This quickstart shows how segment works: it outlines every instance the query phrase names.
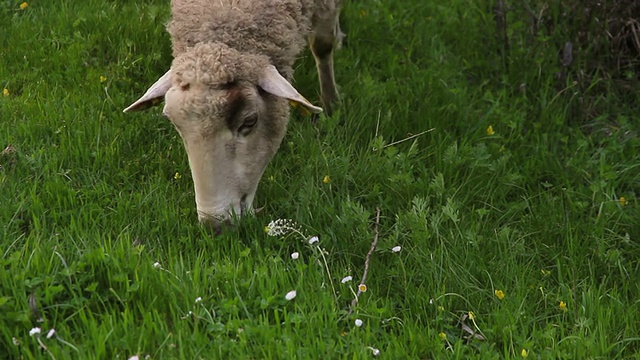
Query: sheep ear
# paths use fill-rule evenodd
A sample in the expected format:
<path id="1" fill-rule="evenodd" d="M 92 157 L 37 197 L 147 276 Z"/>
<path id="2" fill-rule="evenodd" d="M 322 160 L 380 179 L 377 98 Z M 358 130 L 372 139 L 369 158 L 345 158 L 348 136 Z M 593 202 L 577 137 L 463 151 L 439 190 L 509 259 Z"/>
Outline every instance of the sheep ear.
<path id="1" fill-rule="evenodd" d="M 301 105 L 312 113 L 319 113 L 323 111 L 323 109 L 312 104 L 300 94 L 298 92 L 277 70 L 273 65 L 268 65 L 264 70 L 258 84 L 265 91 L 272 94 L 289 100 L 297 105 Z"/>
<path id="2" fill-rule="evenodd" d="M 130 112 L 141 111 L 151 107 L 157 105 L 162 102 L 166 93 L 171 86 L 171 70 L 169 70 L 152 85 L 141 98 L 136 101 L 124 110 L 123 112 Z"/>

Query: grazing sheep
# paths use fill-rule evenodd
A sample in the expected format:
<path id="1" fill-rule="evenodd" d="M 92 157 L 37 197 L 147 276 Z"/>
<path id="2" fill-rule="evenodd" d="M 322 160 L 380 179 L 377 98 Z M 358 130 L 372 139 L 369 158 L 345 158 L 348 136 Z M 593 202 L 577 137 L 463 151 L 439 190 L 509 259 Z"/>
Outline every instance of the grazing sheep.
<path id="1" fill-rule="evenodd" d="M 327 113 L 331 112 L 331 105 L 337 98 L 333 67 L 333 50 L 340 42 L 341 34 L 338 23 L 340 0 L 171 0 L 172 18 L 168 27 L 172 42 L 174 60 L 171 67 L 140 99 L 124 110 L 125 112 L 143 110 L 165 100 L 163 114 L 171 120 L 183 139 L 192 172 L 199 220 L 219 228 L 233 216 L 252 211 L 252 204 L 260 178 L 284 137 L 289 116 L 289 104 L 301 106 L 314 113 L 323 111 L 308 101 L 290 84 L 295 60 L 303 49 L 307 38 L 316 62 L 320 81 L 322 102 Z"/>

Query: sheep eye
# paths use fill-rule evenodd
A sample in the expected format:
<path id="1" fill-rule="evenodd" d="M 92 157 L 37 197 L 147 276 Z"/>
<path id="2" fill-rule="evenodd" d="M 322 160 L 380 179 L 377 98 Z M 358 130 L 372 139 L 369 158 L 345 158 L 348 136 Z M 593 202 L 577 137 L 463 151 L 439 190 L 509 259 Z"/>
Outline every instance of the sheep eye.
<path id="1" fill-rule="evenodd" d="M 257 123 L 258 119 L 258 114 L 252 114 L 244 119 L 244 121 L 242 124 L 238 129 L 238 133 L 244 136 L 248 135 L 254 128 Z"/>

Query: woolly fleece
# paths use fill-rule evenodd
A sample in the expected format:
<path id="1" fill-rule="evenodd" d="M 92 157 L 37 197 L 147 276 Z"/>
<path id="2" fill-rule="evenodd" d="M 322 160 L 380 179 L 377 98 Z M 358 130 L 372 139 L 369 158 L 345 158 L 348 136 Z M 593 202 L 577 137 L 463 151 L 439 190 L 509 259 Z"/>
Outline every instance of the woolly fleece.
<path id="1" fill-rule="evenodd" d="M 171 0 L 172 18 L 167 28 L 172 40 L 174 58 L 179 56 L 199 43 L 221 43 L 242 53 L 266 56 L 284 77 L 291 81 L 293 74 L 293 65 L 298 55 L 306 45 L 306 37 L 310 35 L 313 24 L 323 18 L 333 16 L 339 7 L 339 1 L 332 0 L 186 0 Z M 263 65 L 261 60 L 254 65 Z M 247 63 L 247 69 L 252 63 Z"/>

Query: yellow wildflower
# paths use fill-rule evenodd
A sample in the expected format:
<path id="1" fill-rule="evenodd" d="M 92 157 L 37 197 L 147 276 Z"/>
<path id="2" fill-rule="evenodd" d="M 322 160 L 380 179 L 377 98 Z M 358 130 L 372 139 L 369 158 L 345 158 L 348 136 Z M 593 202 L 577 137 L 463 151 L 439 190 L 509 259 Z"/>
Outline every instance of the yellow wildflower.
<path id="1" fill-rule="evenodd" d="M 101 75 L 99 79 L 101 83 L 104 83 L 107 79 L 105 76 Z"/>
<path id="2" fill-rule="evenodd" d="M 624 206 L 628 204 L 628 202 L 625 197 L 621 196 L 619 199 L 619 202 L 621 206 Z"/>
<path id="3" fill-rule="evenodd" d="M 8 89 L 6 88 L 4 88 L 3 91 L 3 95 L 5 96 L 9 96 L 10 93 Z"/>
<path id="4" fill-rule="evenodd" d="M 492 126 L 493 125 L 489 125 L 487 129 L 486 130 L 487 135 L 489 135 L 490 136 L 495 134 L 495 132 Z"/>
<path id="5" fill-rule="evenodd" d="M 329 175 L 325 175 L 322 181 L 324 181 L 322 182 L 326 184 L 330 183 L 330 177 Z"/>
<path id="6" fill-rule="evenodd" d="M 521 357 L 523 358 L 527 358 L 529 354 L 529 351 L 523 348 L 521 352 Z"/>
<path id="7" fill-rule="evenodd" d="M 439 338 L 444 341 L 445 340 L 447 339 L 447 336 L 444 332 L 440 332 L 438 335 Z"/>
<path id="8" fill-rule="evenodd" d="M 21 3 L 19 7 L 20 7 L 20 10 L 24 10 L 25 9 L 30 5 L 26 2 L 22 2 L 24 3 Z"/>
<path id="9" fill-rule="evenodd" d="M 177 171 L 174 175 L 174 179 L 177 180 L 178 180 L 183 176 L 178 172 Z"/>
<path id="10" fill-rule="evenodd" d="M 269 181 L 275 181 L 275 179 L 274 175 L 269 175 L 268 178 Z"/>
<path id="11" fill-rule="evenodd" d="M 475 320 L 475 314 L 471 311 L 469 311 L 468 314 L 469 319 L 474 320 Z"/>
<path id="12" fill-rule="evenodd" d="M 501 290 L 496 289 L 494 292 L 496 296 L 500 300 L 504 299 L 505 295 L 505 293 Z"/>
<path id="13" fill-rule="evenodd" d="M 360 284 L 358 287 L 359 291 L 362 292 L 366 292 L 367 290 L 367 286 L 364 284 Z"/>
<path id="14" fill-rule="evenodd" d="M 560 301 L 559 305 L 559 309 L 563 311 L 566 311 L 567 310 L 567 306 L 565 302 L 564 301 Z"/>
<path id="15" fill-rule="evenodd" d="M 445 311 L 445 308 L 444 307 L 440 305 L 439 307 L 438 305 L 438 310 L 442 312 L 443 311 Z"/>

